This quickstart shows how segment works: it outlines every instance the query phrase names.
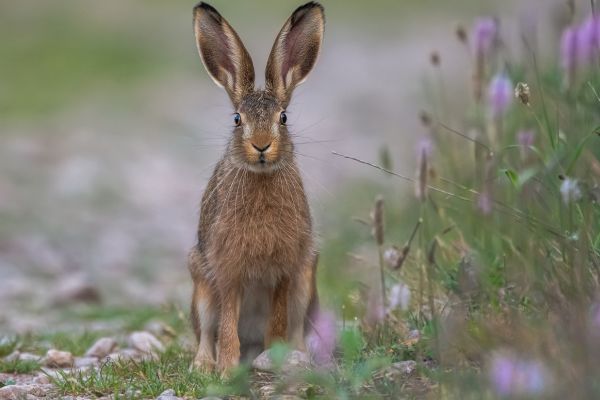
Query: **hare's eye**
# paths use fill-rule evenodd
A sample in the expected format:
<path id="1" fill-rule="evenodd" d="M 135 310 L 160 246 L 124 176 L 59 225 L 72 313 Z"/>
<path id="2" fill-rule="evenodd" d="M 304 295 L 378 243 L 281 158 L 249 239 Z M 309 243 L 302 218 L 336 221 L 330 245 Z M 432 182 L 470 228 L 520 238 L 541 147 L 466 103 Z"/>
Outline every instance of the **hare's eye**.
<path id="1" fill-rule="evenodd" d="M 280 121 L 281 125 L 285 125 L 287 121 L 287 116 L 285 112 L 281 112 L 280 117 Z"/>
<path id="2" fill-rule="evenodd" d="M 240 126 L 241 122 L 241 115 L 239 113 L 235 113 L 234 116 L 234 122 L 235 126 Z"/>

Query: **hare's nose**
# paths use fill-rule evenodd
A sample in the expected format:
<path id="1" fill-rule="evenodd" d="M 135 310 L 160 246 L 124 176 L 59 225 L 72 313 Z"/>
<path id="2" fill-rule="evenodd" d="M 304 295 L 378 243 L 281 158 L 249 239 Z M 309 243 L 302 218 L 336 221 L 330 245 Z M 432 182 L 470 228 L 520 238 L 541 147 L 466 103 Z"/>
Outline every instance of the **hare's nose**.
<path id="1" fill-rule="evenodd" d="M 252 144 L 253 148 L 259 152 L 262 153 L 269 149 L 271 145 L 271 143 L 270 143 L 263 147 L 262 148 L 258 146 L 253 143 Z"/>

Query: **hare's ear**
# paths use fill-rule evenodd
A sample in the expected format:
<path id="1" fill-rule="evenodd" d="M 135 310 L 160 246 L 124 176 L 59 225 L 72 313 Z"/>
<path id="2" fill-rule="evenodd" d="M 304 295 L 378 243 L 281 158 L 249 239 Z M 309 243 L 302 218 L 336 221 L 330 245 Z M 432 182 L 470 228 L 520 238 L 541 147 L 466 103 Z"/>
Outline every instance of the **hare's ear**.
<path id="1" fill-rule="evenodd" d="M 291 16 L 285 23 L 276 39 L 269 57 L 266 70 L 266 83 L 267 89 L 271 90 L 285 106 L 289 103 L 294 88 L 303 82 L 314 66 L 320 52 L 324 31 L 324 8 L 316 2 L 310 2 L 295 10 Z"/>
<path id="2" fill-rule="evenodd" d="M 238 106 L 243 96 L 254 89 L 254 69 L 252 61 L 240 38 L 228 22 L 211 6 L 201 1 L 194 9 L 194 28 L 199 54 L 204 65 L 211 77 L 217 85 L 225 88 L 235 106 Z"/>

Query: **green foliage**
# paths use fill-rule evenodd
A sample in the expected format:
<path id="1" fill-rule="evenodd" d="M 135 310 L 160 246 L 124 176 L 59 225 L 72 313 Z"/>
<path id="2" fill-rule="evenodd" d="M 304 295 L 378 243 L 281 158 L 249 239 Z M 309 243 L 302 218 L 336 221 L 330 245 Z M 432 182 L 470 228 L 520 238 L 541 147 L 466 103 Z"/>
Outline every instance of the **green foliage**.
<path id="1" fill-rule="evenodd" d="M 8 355 L 13 352 L 16 347 L 18 343 L 18 339 L 15 337 L 11 337 L 5 336 L 7 337 L 0 337 L 0 358 L 4 357 Z"/>
<path id="2" fill-rule="evenodd" d="M 4 361 L 0 360 L 0 372 L 4 373 L 27 374 L 31 373 L 40 369 L 40 365 L 37 361 L 23 360 Z"/>

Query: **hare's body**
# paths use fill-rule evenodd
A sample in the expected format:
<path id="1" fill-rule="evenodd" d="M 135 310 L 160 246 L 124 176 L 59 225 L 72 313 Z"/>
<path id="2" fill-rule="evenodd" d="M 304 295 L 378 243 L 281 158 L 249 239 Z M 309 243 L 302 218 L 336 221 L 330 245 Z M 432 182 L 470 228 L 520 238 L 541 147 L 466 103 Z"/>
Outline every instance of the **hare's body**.
<path id="1" fill-rule="evenodd" d="M 194 280 L 201 282 L 211 291 L 214 298 L 218 298 L 218 286 L 237 282 L 242 289 L 238 327 L 242 358 L 247 359 L 264 349 L 266 328 L 268 322 L 274 290 L 281 281 L 288 281 L 303 289 L 298 299 L 288 298 L 290 304 L 304 301 L 308 304 L 312 299 L 313 264 L 314 257 L 309 209 L 295 165 L 266 174 L 260 174 L 237 168 L 222 160 L 217 166 L 206 190 L 202 202 L 197 246 L 192 250 L 189 266 Z M 192 316 L 196 332 L 201 336 L 202 315 L 207 313 L 204 298 L 192 303 Z M 303 315 L 289 314 L 287 324 L 303 332 L 306 307 L 296 307 Z M 295 338 L 290 335 L 283 339 L 296 340 L 295 347 L 302 347 L 301 333 L 296 332 Z"/>
<path id="2" fill-rule="evenodd" d="M 276 340 L 289 341 L 295 348 L 304 349 L 305 326 L 310 312 L 317 304 L 315 281 L 316 253 L 314 248 L 311 217 L 301 177 L 294 158 L 294 146 L 287 128 L 285 111 L 294 88 L 303 81 L 316 62 L 322 39 L 324 19 L 322 6 L 311 2 L 297 9 L 287 21 L 277 38 L 267 65 L 266 89 L 254 90 L 254 71 L 251 59 L 236 33 L 214 8 L 202 2 L 194 10 L 194 25 L 201 58 L 213 80 L 227 91 L 236 110 L 234 131 L 223 157 L 217 165 L 202 198 L 197 244 L 189 255 L 189 267 L 194 283 L 192 303 L 192 320 L 199 344 L 194 364 L 201 369 L 211 369 L 216 362 L 219 370 L 224 371 L 238 363 L 241 358 L 250 359 Z"/>

